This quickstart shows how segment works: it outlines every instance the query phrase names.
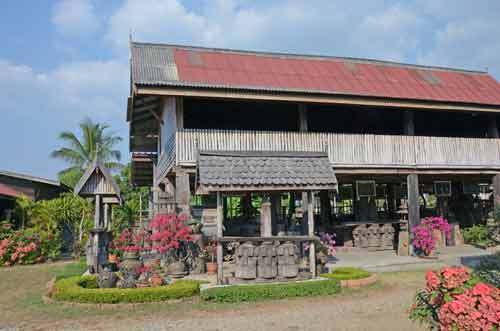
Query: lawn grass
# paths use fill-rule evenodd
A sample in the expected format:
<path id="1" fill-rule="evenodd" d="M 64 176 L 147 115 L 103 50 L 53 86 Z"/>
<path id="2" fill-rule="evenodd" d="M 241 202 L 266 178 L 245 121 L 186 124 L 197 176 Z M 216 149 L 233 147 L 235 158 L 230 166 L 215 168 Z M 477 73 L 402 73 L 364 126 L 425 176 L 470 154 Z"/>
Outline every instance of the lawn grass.
<path id="1" fill-rule="evenodd" d="M 161 315 L 179 316 L 193 312 L 209 312 L 234 311 L 234 309 L 246 309 L 261 303 L 221 303 L 205 302 L 196 297 L 176 304 L 168 303 L 148 303 L 129 306 L 106 307 L 88 306 L 73 306 L 57 304 L 44 304 L 42 297 L 46 290 L 46 283 L 55 276 L 62 277 L 68 277 L 82 272 L 82 263 L 65 261 L 36 265 L 0 268 L 0 325 L 16 325 L 22 321 L 37 321 L 51 323 L 57 321 L 85 320 L 97 322 L 107 318 L 118 319 L 138 318 L 145 319 Z M 349 297 L 369 297 L 377 293 L 381 293 L 389 288 L 397 286 L 416 288 L 423 286 L 425 272 L 415 272 L 382 273 L 379 278 L 379 282 L 372 286 L 354 291 L 346 290 L 333 297 L 325 297 L 326 300 L 340 300 Z M 300 297 L 286 300 L 309 300 Z M 273 300 L 269 304 L 275 304 Z"/>
<path id="2" fill-rule="evenodd" d="M 329 273 L 321 274 L 321 277 L 338 280 L 338 281 L 345 280 L 354 280 L 361 279 L 369 277 L 371 273 L 365 270 L 359 268 L 347 267 L 339 267 L 334 269 Z"/>

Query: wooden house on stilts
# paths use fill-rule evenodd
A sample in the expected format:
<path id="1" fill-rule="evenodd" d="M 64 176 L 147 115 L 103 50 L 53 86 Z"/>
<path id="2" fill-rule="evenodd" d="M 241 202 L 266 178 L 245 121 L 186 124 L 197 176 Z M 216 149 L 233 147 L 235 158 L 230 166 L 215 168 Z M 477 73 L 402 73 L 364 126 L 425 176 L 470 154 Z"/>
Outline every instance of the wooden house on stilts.
<path id="1" fill-rule="evenodd" d="M 499 136 L 500 84 L 487 72 L 371 60 L 314 55 L 284 54 L 131 42 L 131 93 L 128 99 L 127 117 L 130 127 L 130 147 L 132 154 L 132 180 L 137 185 L 146 185 L 152 187 L 151 214 L 175 210 L 203 221 L 205 234 L 217 241 L 220 262 L 230 240 L 243 243 L 251 239 L 258 245 L 267 240 L 286 242 L 294 239 L 307 241 L 323 232 L 336 233 L 338 244 L 354 249 L 367 250 L 389 249 L 408 255 L 411 230 L 426 215 L 442 215 L 461 228 L 485 221 L 494 206 L 500 204 L 500 141 Z"/>

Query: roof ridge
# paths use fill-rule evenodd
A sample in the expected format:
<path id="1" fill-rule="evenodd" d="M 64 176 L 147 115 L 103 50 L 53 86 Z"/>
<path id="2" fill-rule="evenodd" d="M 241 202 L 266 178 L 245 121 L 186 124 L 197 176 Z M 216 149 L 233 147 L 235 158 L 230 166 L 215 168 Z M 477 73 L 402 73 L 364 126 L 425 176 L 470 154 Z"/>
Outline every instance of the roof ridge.
<path id="1" fill-rule="evenodd" d="M 458 72 L 472 74 L 472 73 L 489 75 L 489 71 L 458 68 L 417 64 L 384 60 L 366 58 L 348 57 L 337 56 L 321 54 L 292 53 L 284 52 L 260 51 L 235 49 L 229 48 L 218 48 L 214 47 L 198 46 L 179 44 L 158 43 L 148 42 L 142 42 L 132 41 L 129 46 L 146 47 L 179 48 L 189 50 L 197 50 L 230 53 L 251 55 L 279 57 L 317 59 L 336 60 L 348 61 L 354 63 L 364 63 L 400 67 L 427 70 L 436 70 Z"/>
<path id="2" fill-rule="evenodd" d="M 45 183 L 50 185 L 59 186 L 62 184 L 60 181 L 29 175 L 23 174 L 5 170 L 0 170 L 0 175 L 13 177 L 16 178 L 32 181 L 38 182 Z"/>

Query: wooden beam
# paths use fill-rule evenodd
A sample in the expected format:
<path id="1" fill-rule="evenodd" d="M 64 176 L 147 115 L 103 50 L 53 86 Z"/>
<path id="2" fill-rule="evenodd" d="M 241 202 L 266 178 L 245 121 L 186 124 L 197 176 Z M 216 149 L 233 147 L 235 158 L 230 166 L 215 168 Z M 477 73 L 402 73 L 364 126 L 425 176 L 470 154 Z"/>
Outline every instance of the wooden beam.
<path id="1" fill-rule="evenodd" d="M 408 200 L 407 198 L 408 204 L 408 229 L 410 237 L 410 243 L 413 237 L 412 233 L 412 229 L 420 223 L 420 216 L 419 193 L 419 182 L 417 174 L 410 174 L 407 178 L 407 185 L 408 193 L 407 191 Z M 410 252 L 413 253 L 413 248 L 410 244 Z"/>
<path id="2" fill-rule="evenodd" d="M 308 95 L 289 92 L 271 92 L 265 93 L 257 91 L 255 92 L 244 92 L 236 90 L 222 90 L 197 88 L 147 87 L 137 86 L 136 93 L 140 95 L 177 96 L 202 97 L 213 98 L 233 99 L 248 100 L 266 100 L 311 103 L 330 104 L 353 105 L 359 105 L 381 107 L 389 107 L 398 110 L 402 108 L 411 109 L 455 111 L 500 112 L 500 107 L 496 106 L 467 104 L 458 104 L 447 102 L 439 102 L 384 98 L 365 97 L 328 94 L 312 94 Z"/>
<path id="3" fill-rule="evenodd" d="M 223 197 L 221 192 L 217 192 L 217 223 L 216 227 L 217 231 L 217 238 L 223 238 L 223 208 L 222 201 Z M 223 262 L 223 249 L 222 242 L 218 240 L 217 245 L 217 284 L 220 285 L 224 283 Z"/>
<path id="4" fill-rule="evenodd" d="M 308 206 L 307 210 L 308 232 L 309 237 L 314 237 L 314 224 L 313 195 L 312 191 L 307 191 L 307 200 Z M 316 277 L 316 261 L 315 246 L 315 242 L 311 240 L 309 250 L 309 265 L 311 274 L 313 278 Z"/>

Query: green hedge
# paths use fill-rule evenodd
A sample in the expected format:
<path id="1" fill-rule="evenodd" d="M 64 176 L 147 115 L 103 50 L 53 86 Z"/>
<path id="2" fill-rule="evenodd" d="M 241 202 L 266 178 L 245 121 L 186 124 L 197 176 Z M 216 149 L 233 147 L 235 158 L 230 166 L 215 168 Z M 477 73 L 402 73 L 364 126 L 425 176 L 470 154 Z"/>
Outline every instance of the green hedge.
<path id="1" fill-rule="evenodd" d="M 169 285 L 151 288 L 145 288 L 123 289 L 117 288 L 103 289 L 97 288 L 96 276 L 86 276 L 82 277 L 71 277 L 57 280 L 51 295 L 52 298 L 58 301 L 65 301 L 83 303 L 96 303 L 100 304 L 107 303 L 135 303 L 154 302 L 191 297 L 199 294 L 199 282 L 190 280 L 181 280 Z"/>
<path id="2" fill-rule="evenodd" d="M 201 298 L 206 301 L 232 303 L 237 302 L 280 299 L 294 297 L 306 297 L 324 295 L 330 295 L 338 293 L 340 290 L 339 282 L 335 280 L 319 280 L 317 281 L 310 281 L 294 283 L 267 284 L 245 285 L 239 285 L 224 287 L 219 287 L 211 288 L 201 292 Z"/>
<path id="3" fill-rule="evenodd" d="M 361 279 L 369 277 L 371 273 L 365 270 L 359 268 L 347 267 L 341 267 L 333 269 L 330 273 L 326 273 L 319 275 L 322 277 L 330 279 L 341 280 L 352 280 Z"/>

